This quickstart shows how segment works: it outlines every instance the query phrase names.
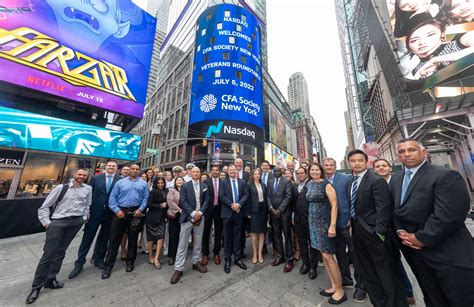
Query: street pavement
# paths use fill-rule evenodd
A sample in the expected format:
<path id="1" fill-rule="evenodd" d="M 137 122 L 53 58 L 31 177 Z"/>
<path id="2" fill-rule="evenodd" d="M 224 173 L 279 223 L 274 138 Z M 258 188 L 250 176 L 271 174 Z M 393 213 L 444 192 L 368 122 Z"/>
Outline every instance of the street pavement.
<path id="1" fill-rule="evenodd" d="M 319 295 L 320 289 L 329 287 L 329 280 L 323 267 L 318 267 L 318 278 L 312 281 L 298 273 L 301 261 L 297 262 L 293 271 L 289 273 L 283 273 L 283 265 L 276 267 L 269 265 L 272 260 L 268 256 L 264 265 L 252 265 L 250 259 L 244 259 L 249 268 L 246 272 L 233 265 L 231 274 L 225 274 L 222 264 L 216 267 L 211 258 L 208 266 L 209 272 L 204 274 L 191 270 L 191 256 L 189 251 L 184 274 L 180 282 L 174 286 L 168 282 L 175 268 L 167 265 L 167 257 L 161 256 L 162 269 L 158 270 L 148 263 L 145 255 L 138 253 L 134 272 L 125 273 L 125 264 L 119 258 L 109 280 L 101 280 L 101 272 L 88 262 L 79 276 L 69 281 L 67 277 L 73 266 L 82 234 L 82 230 L 76 237 L 69 248 L 57 280 L 65 282 L 65 288 L 56 290 L 43 289 L 35 305 L 40 306 L 102 306 L 106 305 L 127 306 L 297 306 L 330 306 L 325 298 Z M 0 240 L 0 306 L 18 306 L 25 305 L 25 300 L 31 289 L 31 285 L 36 267 L 41 256 L 45 235 L 42 233 L 33 235 Z M 353 289 L 345 289 L 350 300 L 340 306 L 371 306 L 368 301 L 362 304 L 352 302 Z M 409 272 L 415 291 L 418 306 L 423 306 L 421 293 L 414 279 L 413 275 Z M 249 241 L 246 248 L 251 246 Z"/>

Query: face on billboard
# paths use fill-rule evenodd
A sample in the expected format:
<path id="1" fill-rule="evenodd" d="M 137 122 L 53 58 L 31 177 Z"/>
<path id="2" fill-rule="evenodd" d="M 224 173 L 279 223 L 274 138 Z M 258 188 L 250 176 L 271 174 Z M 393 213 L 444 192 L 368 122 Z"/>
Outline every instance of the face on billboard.
<path id="1" fill-rule="evenodd" d="M 140 148 L 141 137 L 130 134 L 118 132 L 55 118 L 3 107 L 0 106 L 0 146 L 48 151 L 112 158 L 124 160 L 137 160 Z"/>
<path id="2" fill-rule="evenodd" d="M 386 0 L 397 48 L 397 52 L 400 59 L 400 67 L 405 78 L 415 85 L 413 88 L 420 89 L 424 87 L 432 87 L 439 84 L 448 79 L 453 80 L 462 78 L 469 74 L 469 70 L 472 70 L 474 47 L 474 0 Z"/>
<path id="3" fill-rule="evenodd" d="M 15 70 L 15 74 L 0 74 L 0 80 L 76 101 L 96 107 L 138 118 L 142 118 L 146 94 L 156 21 L 129 0 L 96 0 L 84 1 L 44 0 L 32 1 L 24 0 L 4 1 L 0 0 L 0 4 L 4 4 L 0 13 L 0 67 L 2 71 Z"/>

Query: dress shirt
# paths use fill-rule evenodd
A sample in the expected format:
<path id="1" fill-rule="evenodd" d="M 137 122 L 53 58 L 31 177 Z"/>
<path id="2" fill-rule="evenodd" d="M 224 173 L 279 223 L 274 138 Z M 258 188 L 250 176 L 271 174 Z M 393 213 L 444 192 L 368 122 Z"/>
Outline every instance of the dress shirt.
<path id="1" fill-rule="evenodd" d="M 426 162 L 426 160 L 424 161 L 418 166 L 414 168 L 409 168 L 405 167 L 405 170 L 410 170 L 412 172 L 410 176 L 411 179 L 413 179 L 416 173 Z"/>
<path id="2" fill-rule="evenodd" d="M 262 172 L 262 182 L 267 185 L 267 183 L 269 175 L 270 172 Z"/>
<path id="3" fill-rule="evenodd" d="M 237 190 L 237 194 L 238 194 L 238 181 L 236 177 L 235 179 L 229 178 L 230 179 L 232 194 L 234 202 L 235 203 L 239 202 L 238 201 L 238 195 L 237 195 L 234 194 L 234 180 L 235 182 L 235 187 Z"/>
<path id="4" fill-rule="evenodd" d="M 352 175 L 354 176 L 352 177 L 359 176 L 357 180 L 357 189 L 361 188 L 360 187 L 360 186 L 362 179 L 367 172 L 368 171 L 366 168 L 366 170 L 356 175 Z M 354 184 L 354 181 L 353 180 L 351 187 L 351 192 Z"/>
<path id="5" fill-rule="evenodd" d="M 175 179 L 170 180 L 172 181 L 166 182 L 166 188 L 171 189 L 169 188 L 174 188 L 175 183 Z"/>
<path id="6" fill-rule="evenodd" d="M 326 177 L 328 181 L 332 184 L 333 184 L 334 176 L 335 178 L 335 172 L 330 179 L 328 176 Z"/>
<path id="7" fill-rule="evenodd" d="M 243 169 L 239 171 L 238 174 L 237 178 L 242 179 L 243 179 Z"/>
<path id="8" fill-rule="evenodd" d="M 149 191 L 147 183 L 143 179 L 139 178 L 133 180 L 129 177 L 118 181 L 114 186 L 111 193 L 109 201 L 109 208 L 115 213 L 119 212 L 121 207 L 127 208 L 132 207 L 139 206 L 139 210 L 143 213 L 146 207 L 149 195 Z"/>
<path id="9" fill-rule="evenodd" d="M 105 173 L 105 177 L 106 191 L 107 193 L 110 192 L 110 187 L 112 186 L 115 174 L 116 173 L 110 174 Z"/>
<path id="10" fill-rule="evenodd" d="M 387 183 L 388 184 L 389 184 L 392 176 L 391 174 L 387 180 L 386 179 Z"/>
<path id="11" fill-rule="evenodd" d="M 258 201 L 259 203 L 264 201 L 264 197 L 262 187 L 260 183 L 255 182 L 255 184 L 258 194 Z"/>
<path id="12" fill-rule="evenodd" d="M 79 187 L 74 187 L 73 183 L 71 182 L 68 189 L 63 198 L 58 204 L 51 218 L 52 219 L 59 219 L 69 217 L 83 216 L 84 220 L 87 220 L 92 200 L 92 187 L 83 183 Z M 50 216 L 50 207 L 54 206 L 63 188 L 63 184 L 56 186 L 48 196 L 42 205 L 38 210 L 38 217 L 42 225 L 46 226 L 51 223 Z"/>
<path id="13" fill-rule="evenodd" d="M 306 184 L 307 183 L 307 179 L 305 180 L 304 181 L 299 183 L 297 187 L 298 191 L 298 193 L 300 193 Z"/>
<path id="14" fill-rule="evenodd" d="M 185 175 L 183 178 L 185 182 L 188 182 L 192 180 L 192 177 L 188 175 Z"/>

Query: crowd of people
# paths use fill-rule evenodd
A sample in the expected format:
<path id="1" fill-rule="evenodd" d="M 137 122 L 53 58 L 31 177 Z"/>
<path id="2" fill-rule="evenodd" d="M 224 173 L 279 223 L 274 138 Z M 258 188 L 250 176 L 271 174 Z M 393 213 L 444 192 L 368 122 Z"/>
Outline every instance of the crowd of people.
<path id="1" fill-rule="evenodd" d="M 44 252 L 36 271 L 31 292 L 26 300 L 28 304 L 35 302 L 42 288 L 60 289 L 64 285 L 56 279 L 68 247 L 85 222 L 84 232 L 70 279 L 75 278 L 81 273 L 93 241 L 97 235 L 91 262 L 102 271 L 102 280 L 110 277 L 120 248 L 120 257 L 126 264 L 126 272 L 133 271 L 138 248 L 146 238 L 146 252 L 149 263 L 159 270 L 162 265 L 161 260 L 167 255 L 167 264 L 175 267 L 169 283 L 177 284 L 185 271 L 188 248 L 192 244 L 192 270 L 206 274 L 212 248 L 214 265 L 223 264 L 224 273 L 230 273 L 233 267 L 246 271 L 249 261 L 254 265 L 261 265 L 273 255 L 271 266 L 283 265 L 283 272 L 288 273 L 293 270 L 296 261 L 302 260 L 298 272 L 312 280 L 318 277 L 318 261 L 323 263 L 331 286 L 319 292 L 332 304 L 341 304 L 348 299 L 344 289 L 355 286 L 353 301 L 365 302 L 367 293 L 373 306 L 407 306 L 415 303 L 413 289 L 401 259 L 402 253 L 422 290 L 425 306 L 474 306 L 474 248 L 472 238 L 464 222 L 470 207 L 470 197 L 464 180 L 457 171 L 432 165 L 428 162 L 426 149 L 417 141 L 409 139 L 399 142 L 396 149 L 403 169 L 393 175 L 389 160 L 377 159 L 373 164 L 373 171 L 368 169 L 368 157 L 362 150 L 351 151 L 347 157 L 352 174 L 337 172 L 335 159 L 325 158 L 321 163 L 303 161 L 297 169 L 294 162 L 288 162 L 285 168 L 277 165 L 272 170 L 269 161 L 263 161 L 258 168 L 245 167 L 241 157 L 227 165 L 212 165 L 209 175 L 190 162 L 184 169 L 180 166 L 173 167 L 171 172 L 149 169 L 140 174 L 140 165 L 132 164 L 118 169 L 116 160 L 108 160 L 104 173 L 92 176 L 87 185 L 88 170 L 76 169 L 72 183 L 56 186 L 38 211 L 39 220 L 46 229 Z M 246 246 L 247 237 L 251 238 L 251 247 Z M 351 275 L 350 262 L 355 268 Z"/>

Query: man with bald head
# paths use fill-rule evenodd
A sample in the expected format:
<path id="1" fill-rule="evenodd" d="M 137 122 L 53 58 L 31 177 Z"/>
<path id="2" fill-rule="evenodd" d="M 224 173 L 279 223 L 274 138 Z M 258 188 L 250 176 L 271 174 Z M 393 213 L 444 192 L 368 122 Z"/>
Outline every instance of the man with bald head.
<path id="1" fill-rule="evenodd" d="M 234 160 L 234 164 L 237 172 L 237 177 L 238 179 L 242 179 L 244 182 L 248 182 L 250 175 L 244 171 L 244 168 L 243 161 L 241 158 L 237 158 Z"/>

